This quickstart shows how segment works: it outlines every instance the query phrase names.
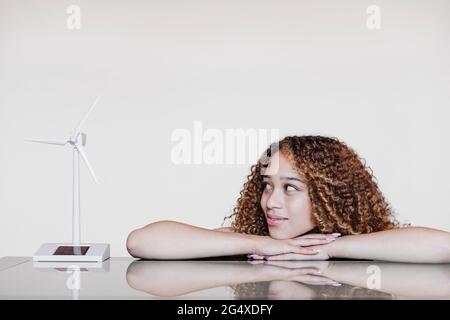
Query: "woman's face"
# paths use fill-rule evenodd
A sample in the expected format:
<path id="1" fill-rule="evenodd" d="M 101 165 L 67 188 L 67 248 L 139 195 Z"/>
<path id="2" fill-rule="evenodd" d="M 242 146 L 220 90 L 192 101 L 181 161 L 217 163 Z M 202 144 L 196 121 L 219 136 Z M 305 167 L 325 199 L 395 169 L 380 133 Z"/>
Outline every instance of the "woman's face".
<path id="1" fill-rule="evenodd" d="M 269 235 L 275 239 L 290 239 L 301 235 L 313 229 L 316 226 L 312 220 L 311 207 L 307 186 L 304 181 L 294 169 L 289 161 L 281 152 L 277 152 L 271 159 L 269 165 L 263 173 L 264 188 L 261 199 L 261 206 L 265 215 L 269 230 Z"/>

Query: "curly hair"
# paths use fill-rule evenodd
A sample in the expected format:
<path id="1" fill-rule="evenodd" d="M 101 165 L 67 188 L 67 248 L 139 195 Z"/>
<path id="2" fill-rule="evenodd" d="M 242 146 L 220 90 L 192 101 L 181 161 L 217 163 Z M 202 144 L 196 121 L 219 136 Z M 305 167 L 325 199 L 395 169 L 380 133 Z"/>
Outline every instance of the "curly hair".
<path id="1" fill-rule="evenodd" d="M 294 168 L 305 180 L 311 205 L 311 214 L 316 227 L 312 232 L 327 233 L 338 232 L 344 235 L 351 235 L 367 233 L 397 228 L 399 224 L 395 218 L 393 210 L 379 189 L 371 168 L 366 166 L 365 160 L 359 157 L 355 151 L 336 138 L 320 136 L 288 136 L 281 140 L 271 145 L 255 165 L 253 165 L 231 215 L 223 219 L 232 219 L 231 227 L 233 232 L 260 235 L 268 235 L 267 223 L 260 203 L 262 194 L 264 188 L 262 174 L 271 156 L 277 152 L 281 152 L 290 162 Z"/>

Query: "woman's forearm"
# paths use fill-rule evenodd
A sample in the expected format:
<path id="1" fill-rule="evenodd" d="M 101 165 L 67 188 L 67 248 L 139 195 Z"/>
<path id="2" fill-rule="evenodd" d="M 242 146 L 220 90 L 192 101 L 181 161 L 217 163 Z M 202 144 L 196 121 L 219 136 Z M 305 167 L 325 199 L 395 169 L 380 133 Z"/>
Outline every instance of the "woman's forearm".
<path id="1" fill-rule="evenodd" d="M 329 244 L 327 250 L 330 256 L 343 258 L 381 260 L 388 261 L 423 263 L 446 263 L 450 262 L 450 233 L 443 231 L 428 228 L 416 227 L 410 227 L 358 235 L 344 236 Z"/>
<path id="2" fill-rule="evenodd" d="M 173 221 L 160 221 L 148 225 L 140 229 L 135 230 L 128 236 L 127 243 L 127 249 L 132 256 L 147 259 L 185 259 L 245 254 L 253 252 L 255 240 L 257 236 L 230 232 L 224 232 L 211 230 Z"/>

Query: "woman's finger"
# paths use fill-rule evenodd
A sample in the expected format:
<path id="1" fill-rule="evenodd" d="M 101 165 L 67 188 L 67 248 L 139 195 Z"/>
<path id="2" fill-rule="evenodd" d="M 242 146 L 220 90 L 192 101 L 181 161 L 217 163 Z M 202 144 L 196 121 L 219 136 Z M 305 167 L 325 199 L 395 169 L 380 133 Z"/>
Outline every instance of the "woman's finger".
<path id="1" fill-rule="evenodd" d="M 331 283 L 335 282 L 335 281 L 329 278 L 322 276 L 318 275 L 307 274 L 303 275 L 299 275 L 293 278 L 292 280 L 303 282 L 316 283 Z"/>
<path id="2" fill-rule="evenodd" d="M 299 239 L 293 240 L 294 245 L 305 246 L 312 246 L 316 245 L 327 244 L 336 240 L 336 238 L 332 237 L 334 238 L 322 239 Z"/>
<path id="3" fill-rule="evenodd" d="M 266 259 L 270 261 L 285 260 L 305 260 L 310 259 L 310 256 L 308 255 L 304 255 L 292 253 L 285 253 L 287 254 L 283 254 L 271 256 L 266 257 Z"/>
<path id="4" fill-rule="evenodd" d="M 262 264 L 266 261 L 262 260 L 249 260 L 248 262 L 253 265 L 260 264 Z"/>
<path id="5" fill-rule="evenodd" d="M 307 284 L 312 285 L 329 285 L 338 286 L 341 284 L 336 281 L 332 279 L 324 277 L 312 276 L 302 276 L 297 279 L 295 279 L 296 281 Z"/>
<path id="6" fill-rule="evenodd" d="M 342 235 L 339 233 L 332 233 L 330 234 L 309 234 L 301 236 L 300 236 L 294 239 L 325 239 L 333 237 L 336 238 Z"/>
<path id="7" fill-rule="evenodd" d="M 270 265 L 288 269 L 293 270 L 295 270 L 296 274 L 321 274 L 321 272 L 318 268 L 311 266 L 312 267 L 307 267 L 303 266 L 305 265 L 304 261 L 289 261 L 283 260 L 285 261 L 267 261 L 267 264 Z M 301 263 L 301 265 L 298 264 Z"/>
<path id="8" fill-rule="evenodd" d="M 314 260 L 314 255 L 308 254 L 291 253 L 288 253 L 284 254 L 270 256 L 266 256 L 265 259 L 269 260 L 268 261 L 287 260 Z"/>
<path id="9" fill-rule="evenodd" d="M 292 250 L 291 249 L 291 253 L 297 254 L 310 255 L 315 255 L 319 253 L 320 251 L 321 250 L 308 248 L 306 247 L 294 246 Z"/>

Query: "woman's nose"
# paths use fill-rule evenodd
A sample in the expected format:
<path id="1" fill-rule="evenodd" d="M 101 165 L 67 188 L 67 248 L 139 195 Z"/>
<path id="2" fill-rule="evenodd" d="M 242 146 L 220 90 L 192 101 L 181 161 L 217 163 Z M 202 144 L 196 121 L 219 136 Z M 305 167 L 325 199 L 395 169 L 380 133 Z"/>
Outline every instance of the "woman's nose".
<path id="1" fill-rule="evenodd" d="M 269 209 L 276 208 L 281 208 L 282 206 L 282 195 L 276 190 L 274 190 L 269 197 L 267 201 L 267 206 Z"/>

